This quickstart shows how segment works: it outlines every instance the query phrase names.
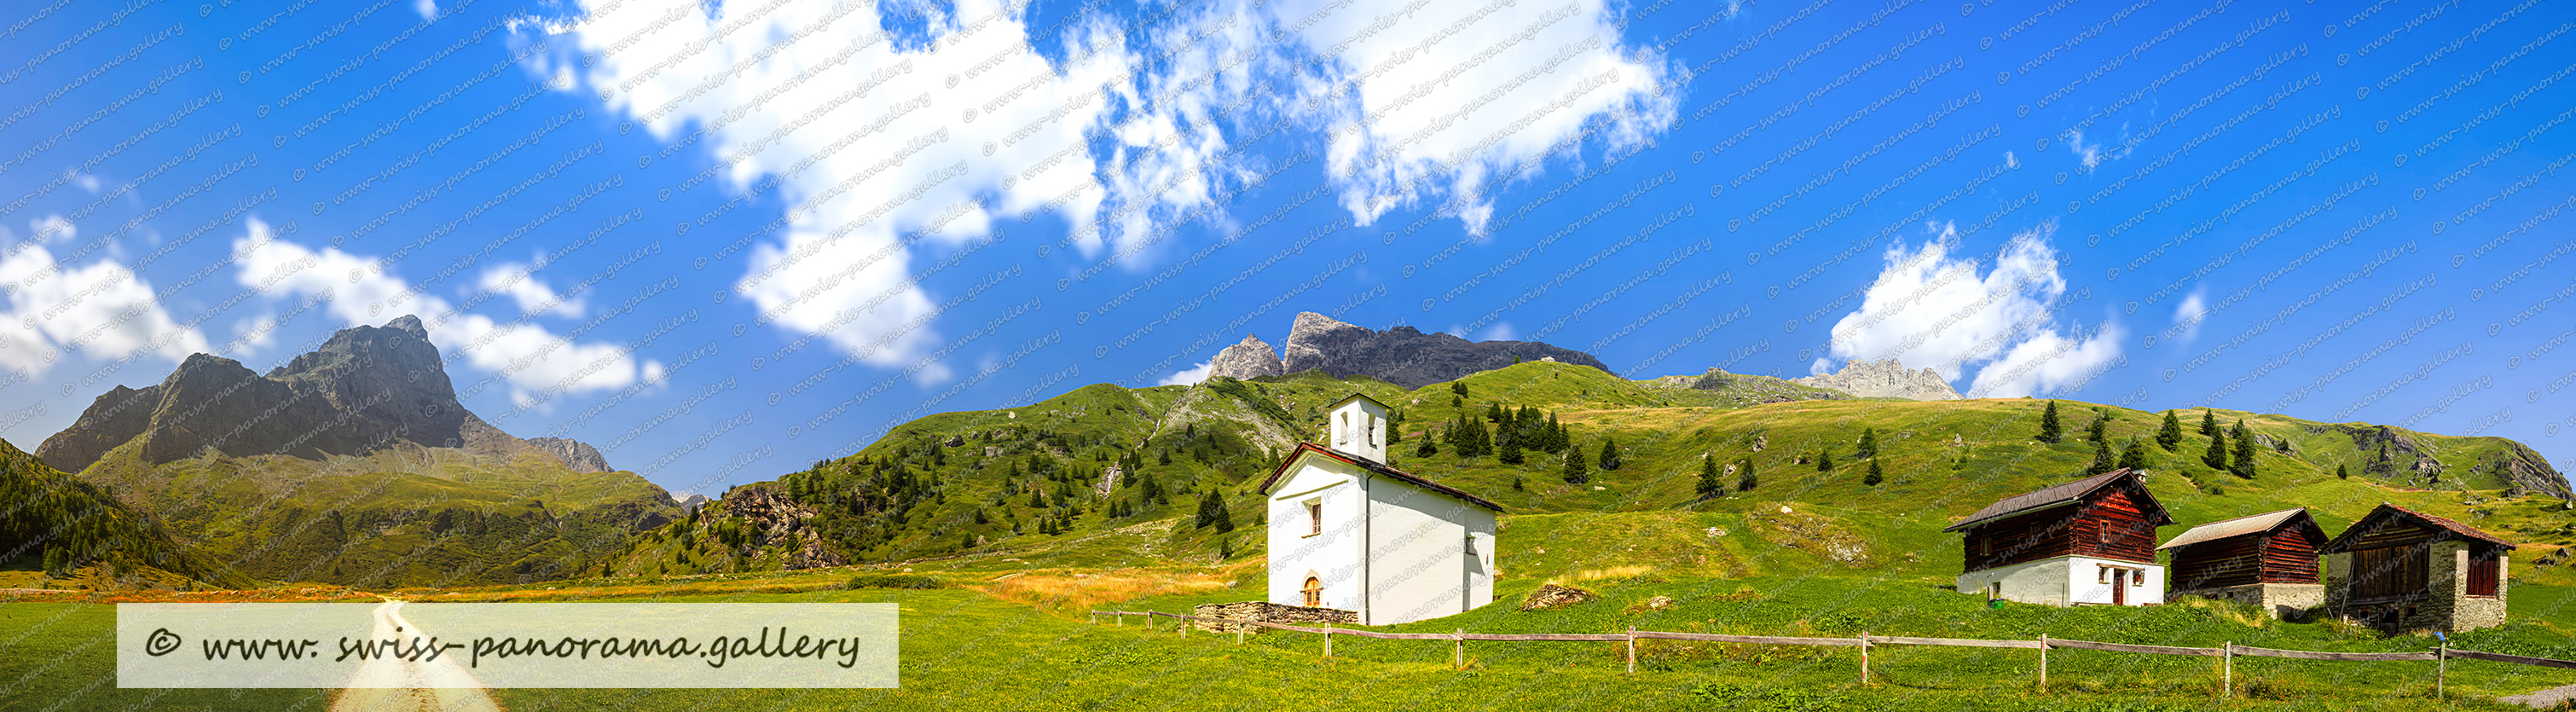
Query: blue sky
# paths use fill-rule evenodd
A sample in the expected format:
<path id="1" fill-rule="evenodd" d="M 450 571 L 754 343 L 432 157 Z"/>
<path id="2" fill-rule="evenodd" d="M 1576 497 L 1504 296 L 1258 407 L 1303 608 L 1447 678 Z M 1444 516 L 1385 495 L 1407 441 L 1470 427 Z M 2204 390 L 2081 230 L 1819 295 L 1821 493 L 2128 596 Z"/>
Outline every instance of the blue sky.
<path id="1" fill-rule="evenodd" d="M 2555 4 L 2174 2 L 1700 2 L 838 3 L 815 0 L 291 3 L 63 2 L 0 9 L 0 436 L 31 449 L 109 387 L 155 384 L 190 352 L 215 352 L 264 371 L 347 326 L 421 314 L 469 408 L 515 435 L 577 437 L 673 491 L 714 491 L 850 452 L 922 413 L 1025 404 L 1084 384 L 1185 382 L 1245 333 L 1281 344 L 1295 313 L 1581 348 L 1632 379 L 1721 368 L 1793 377 L 1879 357 L 1934 370 L 1971 396 L 2058 396 L 2149 409 L 2213 406 L 2521 439 L 2563 465 L 2576 450 L 2576 415 L 2558 392 L 2576 384 L 2568 211 L 2576 11 Z"/>

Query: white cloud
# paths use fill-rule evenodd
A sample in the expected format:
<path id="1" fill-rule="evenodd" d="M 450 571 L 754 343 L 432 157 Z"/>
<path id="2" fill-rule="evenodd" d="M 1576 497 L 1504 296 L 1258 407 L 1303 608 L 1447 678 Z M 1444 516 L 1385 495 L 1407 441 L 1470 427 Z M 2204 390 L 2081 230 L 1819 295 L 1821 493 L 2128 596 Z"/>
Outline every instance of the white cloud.
<path id="1" fill-rule="evenodd" d="M 1472 340 L 1477 341 L 1504 341 L 1513 340 L 1518 336 L 1515 328 L 1510 322 L 1496 322 Z"/>
<path id="2" fill-rule="evenodd" d="M 519 306 L 523 315 L 551 314 L 572 319 L 580 319 L 587 310 L 582 300 L 557 294 L 533 273 L 535 268 L 522 263 L 505 262 L 486 269 L 481 275 L 478 286 L 482 290 L 508 296 Z"/>
<path id="3" fill-rule="evenodd" d="M 2174 325 L 2182 330 L 2178 339 L 2185 344 L 2196 338 L 2207 315 L 2207 306 L 2205 296 L 2205 289 L 2196 289 L 2179 304 L 2173 317 Z"/>
<path id="4" fill-rule="evenodd" d="M 2100 368 L 2120 358 L 2118 325 L 2106 325 L 2089 334 L 2068 333 L 2056 323 L 2055 303 L 2067 293 L 2057 254 L 2048 242 L 2054 223 L 2016 235 L 1992 254 L 1955 256 L 1955 228 L 1944 225 L 1922 247 L 1893 246 L 1886 255 L 1886 268 L 1864 293 L 1862 306 L 1832 327 L 1831 360 L 1895 358 L 1910 368 L 1932 368 L 1945 379 L 1955 381 L 1972 371 L 1976 374 L 1967 394 L 1973 397 L 2015 397 L 2078 387 Z M 1815 368 L 1831 362 L 1820 359 Z"/>
<path id="5" fill-rule="evenodd" d="M 210 351 L 206 338 L 192 325 L 181 325 L 168 314 L 151 285 L 115 259 L 102 259 L 85 266 L 73 267 L 59 263 L 46 245 L 67 240 L 77 235 L 77 226 L 54 214 L 30 222 L 39 237 L 25 244 L 0 231 L 0 240 L 17 250 L 0 258 L 0 291 L 9 308 L 0 314 L 0 366 L 40 374 L 72 351 L 96 359 L 115 359 L 150 353 L 177 364 L 192 353 Z"/>
<path id="6" fill-rule="evenodd" d="M 238 280 L 244 286 L 302 296 L 325 296 L 328 312 L 348 325 L 378 325 L 404 314 L 418 315 L 452 367 L 460 356 L 464 364 L 493 375 L 508 386 L 514 404 L 529 405 L 549 402 L 554 396 L 623 388 L 646 374 L 658 373 L 659 364 L 638 361 L 618 346 L 600 342 L 575 342 L 534 324 L 503 323 L 482 315 L 462 313 L 441 297 L 415 291 L 407 281 L 391 273 L 386 262 L 325 247 L 318 251 L 277 239 L 268 225 L 253 216 L 244 235 L 233 244 Z M 460 394 L 470 394 L 476 386 L 458 378 Z"/>
<path id="7" fill-rule="evenodd" d="M 236 321 L 234 325 L 235 338 L 222 349 L 227 354 L 248 355 L 275 345 L 275 334 L 278 324 L 274 312 L 265 312 L 257 316 Z"/>
<path id="8" fill-rule="evenodd" d="M 1130 35 L 1123 20 L 1077 10 L 1049 27 L 1030 27 L 1027 1 L 965 0 L 944 6 L 906 5 L 924 15 L 921 28 L 886 37 L 879 4 L 796 0 L 708 5 L 689 0 L 578 0 L 579 18 L 524 18 L 512 28 L 570 37 L 572 47 L 533 69 L 544 78 L 575 64 L 582 88 L 663 141 L 715 156 L 724 185 L 738 194 L 777 180 L 778 199 L 790 206 L 778 229 L 752 247 L 736 289 L 777 325 L 886 367 L 907 362 L 939 340 L 929 323 L 944 299 L 912 283 L 913 250 L 983 236 L 1005 218 L 1052 211 L 1074 225 L 1070 245 L 1137 269 L 1166 228 L 1212 209 L 1221 219 L 1226 195 L 1286 166 L 1286 158 L 1245 155 L 1234 142 L 1273 128 L 1326 133 L 1320 168 L 1361 223 L 1418 200 L 1446 200 L 1474 230 L 1485 224 L 1490 179 L 1519 177 L 1574 138 L 1636 146 L 1672 122 L 1678 95 L 1657 92 L 1668 74 L 1659 55 L 1623 45 L 1604 0 L 1567 4 L 1418 2 L 1392 14 L 1342 0 L 1263 5 L 1236 1 L 1144 7 L 1148 25 Z"/>
<path id="9" fill-rule="evenodd" d="M 2089 172 L 2098 166 L 2103 160 L 2102 146 L 2098 143 L 2088 144 L 2084 142 L 2083 133 L 2079 130 L 2070 131 L 2065 143 L 2068 149 L 2077 159 L 2084 170 Z"/>
<path id="10" fill-rule="evenodd" d="M 438 8 L 434 0 L 415 0 L 413 4 L 413 9 L 424 19 L 431 19 L 435 18 L 438 12 Z"/>
<path id="11" fill-rule="evenodd" d="M 1205 380 L 1210 374 L 1213 364 L 1212 360 L 1173 373 L 1159 380 L 1156 385 L 1195 385 Z"/>

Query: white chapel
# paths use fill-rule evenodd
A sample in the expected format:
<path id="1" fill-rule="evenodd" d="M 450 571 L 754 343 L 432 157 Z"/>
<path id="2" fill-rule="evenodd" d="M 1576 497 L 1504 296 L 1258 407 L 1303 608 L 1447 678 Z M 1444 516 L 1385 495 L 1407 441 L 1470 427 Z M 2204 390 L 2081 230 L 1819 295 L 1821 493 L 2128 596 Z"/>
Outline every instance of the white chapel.
<path id="1" fill-rule="evenodd" d="M 1267 498 L 1270 603 L 1351 610 L 1362 625 L 1388 625 L 1446 616 L 1491 603 L 1497 504 L 1387 465 L 1389 407 L 1360 393 L 1335 402 L 1329 409 L 1330 446 L 1300 441 L 1259 489 Z"/>

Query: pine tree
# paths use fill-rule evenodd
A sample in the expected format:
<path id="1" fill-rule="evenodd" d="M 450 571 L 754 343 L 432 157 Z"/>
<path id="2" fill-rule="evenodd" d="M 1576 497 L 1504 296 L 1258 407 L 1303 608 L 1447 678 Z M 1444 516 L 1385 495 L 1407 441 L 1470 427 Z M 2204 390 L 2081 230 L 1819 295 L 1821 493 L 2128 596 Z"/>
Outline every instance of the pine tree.
<path id="1" fill-rule="evenodd" d="M 1605 436 L 1602 447 L 1598 456 L 1598 466 L 1601 471 L 1606 472 L 1620 469 L 1622 462 L 1613 438 Z"/>
<path id="2" fill-rule="evenodd" d="M 1504 412 L 1498 403 L 1489 403 L 1486 413 L 1485 418 L 1488 422 L 1500 423 L 1504 422 Z"/>
<path id="3" fill-rule="evenodd" d="M 1818 472 L 1829 472 L 1836 468 L 1828 448 L 1819 450 L 1816 464 Z"/>
<path id="4" fill-rule="evenodd" d="M 2096 418 L 2088 425 L 2087 438 L 2097 442 L 2103 441 L 2106 437 L 2107 414 L 2097 410 Z"/>
<path id="5" fill-rule="evenodd" d="M 1212 490 L 1198 502 L 1193 528 L 1205 528 L 1209 526 L 1215 521 L 1217 508 L 1222 506 L 1216 492 Z"/>
<path id="6" fill-rule="evenodd" d="M 974 510 L 973 515 L 973 519 L 974 523 L 979 525 L 988 524 L 989 520 L 985 510 L 979 507 Z"/>
<path id="7" fill-rule="evenodd" d="M 1518 438 L 1512 437 L 1510 432 L 1506 430 L 1501 434 L 1499 450 L 1497 456 L 1498 461 L 1505 464 L 1519 465 L 1524 462 L 1523 450 Z"/>
<path id="8" fill-rule="evenodd" d="M 2204 417 L 2199 426 L 2199 434 L 2206 436 L 2217 436 L 2219 431 L 2214 419 L 2214 415 L 2209 409 L 2204 409 Z"/>
<path id="9" fill-rule="evenodd" d="M 1724 495 L 1724 486 L 1718 479 L 1719 471 L 1711 456 L 1704 454 L 1698 480 L 1695 489 L 1699 499 L 1704 501 Z"/>
<path id="10" fill-rule="evenodd" d="M 1232 559 L 1234 552 L 1231 543 L 1231 537 L 1221 540 L 1220 559 Z"/>
<path id="11" fill-rule="evenodd" d="M 1215 496 L 1215 530 L 1220 533 L 1231 533 L 1236 527 L 1232 521 L 1230 509 L 1221 496 L 1217 496 L 1213 489 L 1210 496 Z"/>
<path id="12" fill-rule="evenodd" d="M 2042 416 L 2037 437 L 2040 442 L 2054 444 L 2061 441 L 2061 425 L 2059 412 L 2056 402 L 2051 400 L 2047 404 Z"/>
<path id="13" fill-rule="evenodd" d="M 2202 459 L 2204 464 L 2219 471 L 2228 471 L 2228 452 L 2225 433 L 2212 429 L 2210 433 L 2211 441 Z"/>
<path id="14" fill-rule="evenodd" d="M 1418 441 L 1414 453 L 1415 457 L 1430 457 L 1438 454 L 1437 439 L 1428 428 L 1425 434 Z"/>
<path id="15" fill-rule="evenodd" d="M 2143 443 L 2133 438 L 2128 443 L 2123 451 L 2118 464 L 2119 468 L 2135 470 L 2143 470 L 2146 466 L 2145 459 L 2146 455 Z"/>
<path id="16" fill-rule="evenodd" d="M 2256 475 L 2255 442 L 2240 418 L 2229 435 L 2235 440 L 2231 473 L 2243 479 L 2253 479 Z"/>
<path id="17" fill-rule="evenodd" d="M 1863 483 L 1869 486 L 1876 486 L 1884 482 L 1884 477 L 1879 461 L 1873 458 L 1869 463 Z"/>
<path id="18" fill-rule="evenodd" d="M 2089 463 L 2086 469 L 2087 476 L 2096 475 L 2108 472 L 2114 469 L 2114 458 L 2106 442 L 2099 440 L 2095 440 L 2095 451 L 2093 460 Z"/>
<path id="19" fill-rule="evenodd" d="M 1563 458 L 1562 475 L 1565 482 L 1573 484 L 1582 484 L 1588 482 L 1589 477 L 1587 463 L 1587 459 L 1579 448 L 1570 448 Z"/>
<path id="20" fill-rule="evenodd" d="M 2348 479 L 2349 475 L 2345 465 L 2339 463 L 2336 472 L 2337 479 Z"/>
<path id="21" fill-rule="evenodd" d="M 1739 461 L 1739 481 L 1737 485 L 1737 492 L 1749 492 L 1755 489 L 1759 483 L 1755 473 L 1753 462 L 1748 457 Z"/>
<path id="22" fill-rule="evenodd" d="M 1546 427 L 1548 434 L 1546 438 L 1547 444 L 1546 450 L 1550 452 L 1560 452 L 1571 444 L 1569 431 L 1560 424 L 1556 413 L 1550 411 Z"/>
<path id="23" fill-rule="evenodd" d="M 2164 412 L 2162 423 L 2155 439 L 2159 446 L 2167 452 L 2172 452 L 2179 444 L 2183 436 L 2179 420 L 2171 409 Z"/>
<path id="24" fill-rule="evenodd" d="M 1876 457 L 1878 444 L 1875 435 L 1874 428 L 1865 428 L 1856 448 L 1855 456 L 1866 459 Z"/>

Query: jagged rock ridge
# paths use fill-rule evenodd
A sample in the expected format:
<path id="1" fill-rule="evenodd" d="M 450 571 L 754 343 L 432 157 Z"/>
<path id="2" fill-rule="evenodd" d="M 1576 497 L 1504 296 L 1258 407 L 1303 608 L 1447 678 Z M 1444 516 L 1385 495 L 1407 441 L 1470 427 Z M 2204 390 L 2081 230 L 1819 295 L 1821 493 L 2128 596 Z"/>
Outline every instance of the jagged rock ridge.
<path id="1" fill-rule="evenodd" d="M 594 446 L 571 439 L 551 437 L 540 437 L 527 440 L 528 444 L 555 456 L 576 472 L 608 472 L 616 469 L 607 464 L 603 456 Z"/>
<path id="2" fill-rule="evenodd" d="M 1212 361 L 1208 377 L 1224 376 L 1243 379 L 1265 376 L 1285 375 L 1284 361 L 1271 346 L 1254 335 L 1247 334 L 1242 341 L 1222 349 Z"/>
<path id="3" fill-rule="evenodd" d="M 320 347 L 260 376 L 235 360 L 201 353 L 191 355 L 160 384 L 139 389 L 120 386 L 97 398 L 72 425 L 45 440 L 34 453 L 47 464 L 65 472 L 79 472 L 117 446 L 140 438 L 142 459 L 155 465 L 193 457 L 210 449 L 228 456 L 283 455 L 315 460 L 331 455 L 358 456 L 400 444 L 458 449 L 506 461 L 527 450 L 545 451 L 486 423 L 459 404 L 440 355 L 417 316 L 404 315 L 381 327 L 359 326 L 337 332 Z"/>
<path id="4" fill-rule="evenodd" d="M 1848 362 L 1844 369 L 1836 373 L 1790 379 L 1799 384 L 1840 390 L 1861 397 L 1891 397 L 1915 400 L 1960 400 L 1965 398 L 1931 368 L 1916 370 L 1907 369 L 1895 359 L 1864 361 L 1855 359 Z"/>
<path id="5" fill-rule="evenodd" d="M 1411 388 L 1449 381 L 1482 371 L 1504 368 L 1517 361 L 1551 360 L 1611 371 L 1590 354 L 1538 342 L 1506 341 L 1471 342 L 1445 333 L 1424 333 L 1410 326 L 1398 326 L 1382 332 L 1342 322 L 1314 312 L 1297 314 L 1281 361 L 1284 374 L 1317 368 L 1336 377 L 1363 375 Z M 1255 338 L 1228 350 L 1259 343 Z M 1266 343 L 1257 348 L 1267 351 Z"/>

